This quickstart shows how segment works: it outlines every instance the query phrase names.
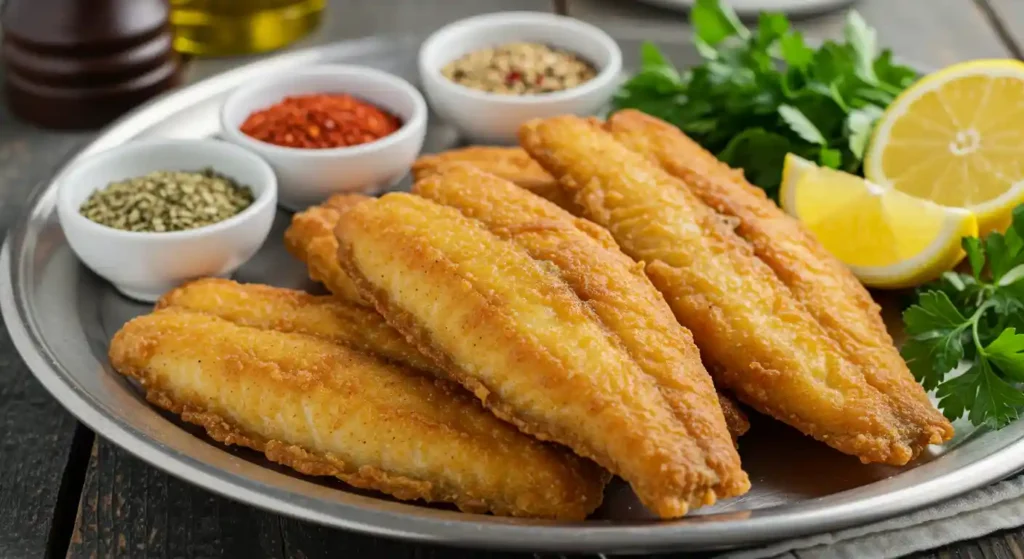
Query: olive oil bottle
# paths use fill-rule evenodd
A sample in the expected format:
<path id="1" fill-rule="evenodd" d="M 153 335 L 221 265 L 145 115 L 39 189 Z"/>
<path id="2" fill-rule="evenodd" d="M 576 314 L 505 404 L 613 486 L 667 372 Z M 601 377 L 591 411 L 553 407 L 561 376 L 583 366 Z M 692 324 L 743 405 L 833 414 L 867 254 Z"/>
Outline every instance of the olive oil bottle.
<path id="1" fill-rule="evenodd" d="M 174 46 L 179 52 L 202 56 L 213 56 L 258 53 L 282 47 L 306 35 L 319 24 L 326 0 L 171 0 L 171 23 L 174 30 Z"/>

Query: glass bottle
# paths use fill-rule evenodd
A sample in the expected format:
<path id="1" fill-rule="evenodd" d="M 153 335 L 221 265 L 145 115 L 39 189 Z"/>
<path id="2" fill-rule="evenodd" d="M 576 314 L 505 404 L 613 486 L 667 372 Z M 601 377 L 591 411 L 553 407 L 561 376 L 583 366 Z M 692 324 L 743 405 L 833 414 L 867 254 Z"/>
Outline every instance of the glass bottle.
<path id="1" fill-rule="evenodd" d="M 175 33 L 174 46 L 179 52 L 203 56 L 213 56 L 258 53 L 282 47 L 306 35 L 319 24 L 326 0 L 171 0 L 171 22 Z"/>

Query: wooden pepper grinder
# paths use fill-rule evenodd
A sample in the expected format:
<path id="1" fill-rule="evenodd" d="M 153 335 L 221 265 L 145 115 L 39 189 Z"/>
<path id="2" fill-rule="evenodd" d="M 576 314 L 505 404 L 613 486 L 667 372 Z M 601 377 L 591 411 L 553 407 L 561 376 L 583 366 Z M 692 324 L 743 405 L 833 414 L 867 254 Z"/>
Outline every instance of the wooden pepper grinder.
<path id="1" fill-rule="evenodd" d="M 166 0 L 5 0 L 0 18 L 3 32 L 2 59 L 6 66 L 5 73 L 7 101 L 12 112 L 23 119 L 46 127 L 67 129 L 90 128 L 105 124 L 136 105 L 178 84 L 180 79 L 180 62 L 172 47 L 172 36 L 169 24 L 169 7 Z"/>

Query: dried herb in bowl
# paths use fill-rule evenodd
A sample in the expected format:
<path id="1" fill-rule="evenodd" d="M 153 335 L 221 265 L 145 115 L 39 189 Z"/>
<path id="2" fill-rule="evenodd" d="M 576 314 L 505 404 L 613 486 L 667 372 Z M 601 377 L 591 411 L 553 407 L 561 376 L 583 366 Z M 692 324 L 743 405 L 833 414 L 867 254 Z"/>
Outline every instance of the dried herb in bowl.
<path id="1" fill-rule="evenodd" d="M 462 86 L 490 93 L 513 95 L 527 95 L 548 93 L 566 90 L 583 84 L 595 78 L 598 72 L 593 65 L 576 54 L 542 44 L 527 42 L 517 42 L 473 51 L 447 64 L 442 70 L 442 74 L 451 81 Z"/>
<path id="2" fill-rule="evenodd" d="M 159 171 L 113 183 L 94 192 L 80 207 L 80 214 L 94 222 L 116 229 L 137 232 L 167 232 L 189 230 L 217 223 L 236 215 L 252 204 L 254 198 L 251 190 L 209 168 L 198 172 L 178 171 Z"/>

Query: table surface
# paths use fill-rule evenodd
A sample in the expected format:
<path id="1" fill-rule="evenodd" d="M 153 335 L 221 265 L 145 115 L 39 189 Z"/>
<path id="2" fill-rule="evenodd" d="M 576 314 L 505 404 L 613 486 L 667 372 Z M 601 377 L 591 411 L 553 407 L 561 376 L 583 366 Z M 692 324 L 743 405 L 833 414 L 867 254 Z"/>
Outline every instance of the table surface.
<path id="1" fill-rule="evenodd" d="M 496 554 L 408 544 L 325 528 L 254 509 L 217 496 L 173 478 L 139 461 L 82 426 L 45 392 L 19 358 L 5 330 L 0 325 L 0 557 L 313 557 L 364 557 L 399 558 L 470 557 L 541 558 L 533 554 Z M 657 42 L 677 41 L 689 34 L 683 15 L 622 0 L 332 0 L 322 28 L 290 49 L 376 34 L 428 31 L 453 20 L 473 14 L 508 9 L 527 9 L 564 12 L 607 28 L 646 37 Z M 966 59 L 1021 56 L 1024 49 L 1024 0 L 860 0 L 854 6 L 878 30 L 879 42 L 922 67 L 938 67 Z M 61 162 L 92 137 L 94 132 L 65 133 L 40 130 L 15 119 L 0 106 L 0 239 L 18 214 L 31 187 L 50 176 Z M 1024 527 L 936 550 L 921 557 L 1024 557 Z M 841 37 L 842 12 L 800 18 L 796 24 L 808 36 L 820 39 Z M 250 61 L 244 57 L 192 61 L 186 71 L 190 82 Z"/>

